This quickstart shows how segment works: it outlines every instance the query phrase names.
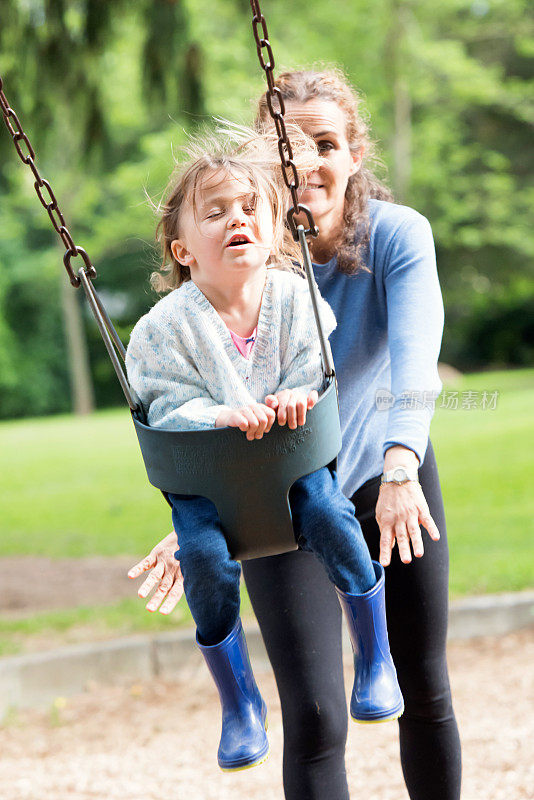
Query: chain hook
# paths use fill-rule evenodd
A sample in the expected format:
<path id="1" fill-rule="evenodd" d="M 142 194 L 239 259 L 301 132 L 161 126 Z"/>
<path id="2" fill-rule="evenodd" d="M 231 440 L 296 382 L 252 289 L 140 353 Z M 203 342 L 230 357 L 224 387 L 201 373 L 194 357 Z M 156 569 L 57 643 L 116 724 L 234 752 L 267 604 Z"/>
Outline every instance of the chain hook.
<path id="1" fill-rule="evenodd" d="M 299 241 L 298 226 L 295 220 L 295 217 L 302 213 L 305 215 L 308 223 L 308 228 L 304 230 L 304 235 L 316 238 L 319 234 L 319 230 L 314 221 L 311 210 L 306 206 L 302 204 L 297 204 L 297 206 L 292 206 L 288 211 L 286 217 L 289 227 L 296 242 Z"/>
<path id="2" fill-rule="evenodd" d="M 63 259 L 64 265 L 69 275 L 70 281 L 73 286 L 77 288 L 80 286 L 80 278 L 76 275 L 75 275 L 71 265 L 71 259 L 81 255 L 85 265 L 85 274 L 92 279 L 96 278 L 97 274 L 95 269 L 86 251 L 81 247 L 75 245 L 75 250 L 67 250 L 64 255 Z"/>

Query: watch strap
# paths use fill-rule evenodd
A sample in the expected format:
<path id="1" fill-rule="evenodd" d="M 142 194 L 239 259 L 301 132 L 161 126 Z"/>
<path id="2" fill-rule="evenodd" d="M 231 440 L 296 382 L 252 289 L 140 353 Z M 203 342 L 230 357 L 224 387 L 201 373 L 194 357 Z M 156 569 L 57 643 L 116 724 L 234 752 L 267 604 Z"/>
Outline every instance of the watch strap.
<path id="1" fill-rule="evenodd" d="M 381 485 L 387 483 L 395 483 L 399 485 L 411 481 L 419 482 L 418 479 L 418 471 L 414 468 L 407 468 L 403 466 L 397 466 L 383 473 L 381 477 Z"/>

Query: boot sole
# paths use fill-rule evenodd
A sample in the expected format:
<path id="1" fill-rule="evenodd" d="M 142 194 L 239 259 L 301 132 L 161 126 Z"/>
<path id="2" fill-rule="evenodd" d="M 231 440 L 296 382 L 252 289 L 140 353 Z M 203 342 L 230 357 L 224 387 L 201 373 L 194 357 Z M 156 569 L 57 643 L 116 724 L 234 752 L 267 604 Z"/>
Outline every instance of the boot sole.
<path id="1" fill-rule="evenodd" d="M 268 758 L 270 752 L 270 748 L 268 744 L 266 752 L 253 762 L 240 765 L 224 767 L 219 764 L 219 768 L 224 772 L 236 772 L 241 771 L 255 767 L 260 765 L 265 762 Z M 264 723 L 265 731 L 267 731 L 268 727 L 268 721 L 266 716 Z"/>
<path id="2" fill-rule="evenodd" d="M 251 763 L 242 766 L 230 767 L 220 767 L 221 771 L 228 773 L 242 771 L 258 766 L 264 763 L 268 758 L 270 752 L 269 748 L 266 753 L 257 760 Z"/>
<path id="3" fill-rule="evenodd" d="M 357 718 L 351 715 L 352 721 L 358 724 L 378 724 L 384 722 L 397 720 L 404 712 L 404 703 L 400 708 L 396 709 L 389 713 L 387 713 L 383 716 L 378 716 L 374 718 L 365 719 Z"/>

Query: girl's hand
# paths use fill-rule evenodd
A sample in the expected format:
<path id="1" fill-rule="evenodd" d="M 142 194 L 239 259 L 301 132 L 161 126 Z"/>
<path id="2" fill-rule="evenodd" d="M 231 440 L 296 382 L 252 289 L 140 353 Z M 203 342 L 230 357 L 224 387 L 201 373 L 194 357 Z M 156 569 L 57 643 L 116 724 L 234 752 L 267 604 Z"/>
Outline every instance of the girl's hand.
<path id="1" fill-rule="evenodd" d="M 277 409 L 278 424 L 285 425 L 287 420 L 289 428 L 294 430 L 297 426 L 305 424 L 307 410 L 311 410 L 318 400 L 318 392 L 313 390 L 307 395 L 302 391 L 286 389 L 276 394 L 268 395 L 265 399 L 265 403 L 272 409 Z"/>
<path id="2" fill-rule="evenodd" d="M 183 593 L 183 579 L 179 563 L 173 555 L 178 548 L 176 533 L 173 531 L 156 545 L 152 550 L 149 555 L 129 570 L 128 577 L 134 579 L 147 570 L 152 570 L 148 576 L 138 589 L 138 597 L 145 598 L 157 586 L 157 590 L 146 605 L 146 609 L 151 612 L 159 611 L 167 616 L 175 607 Z"/>
<path id="3" fill-rule="evenodd" d="M 391 559 L 391 553 L 396 541 L 402 563 L 410 563 L 412 559 L 410 544 L 415 557 L 423 557 L 424 551 L 420 525 L 424 526 L 432 540 L 437 541 L 440 537 L 436 524 L 432 518 L 420 484 L 415 481 L 409 481 L 403 484 L 388 483 L 381 485 L 375 514 L 380 530 L 380 563 L 384 566 L 389 566 Z M 417 468 L 419 463 L 417 458 L 411 450 L 397 445 L 386 452 L 384 471 L 400 465 L 410 468 Z"/>
<path id="4" fill-rule="evenodd" d="M 215 423 L 215 427 L 236 427 L 246 433 L 246 438 L 251 441 L 255 439 L 261 439 L 264 433 L 269 432 L 276 418 L 275 412 L 269 406 L 259 403 L 255 403 L 236 410 L 226 409 L 219 414 Z"/>

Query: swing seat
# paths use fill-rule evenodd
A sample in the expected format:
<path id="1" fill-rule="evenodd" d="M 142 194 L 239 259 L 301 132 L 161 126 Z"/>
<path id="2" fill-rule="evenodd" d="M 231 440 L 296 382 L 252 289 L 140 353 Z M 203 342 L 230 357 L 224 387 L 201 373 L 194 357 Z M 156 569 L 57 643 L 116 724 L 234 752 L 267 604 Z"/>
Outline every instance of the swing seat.
<path id="1" fill-rule="evenodd" d="M 132 411 L 133 420 L 150 483 L 166 494 L 201 495 L 211 500 L 217 508 L 230 553 L 235 560 L 246 560 L 297 550 L 288 498 L 289 489 L 297 479 L 327 465 L 334 464 L 341 447 L 341 441 L 336 382 L 334 377 L 327 379 L 327 386 L 314 408 L 307 412 L 306 423 L 292 430 L 275 422 L 270 432 L 260 440 L 248 441 L 244 433 L 236 428 L 227 428 L 193 431 L 174 431 L 149 427 Z"/>

